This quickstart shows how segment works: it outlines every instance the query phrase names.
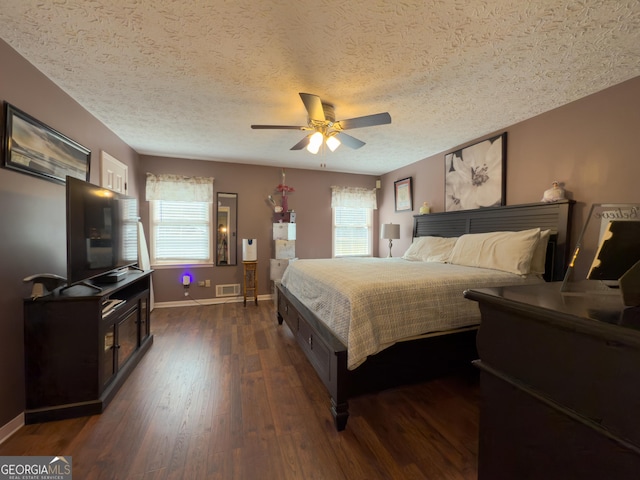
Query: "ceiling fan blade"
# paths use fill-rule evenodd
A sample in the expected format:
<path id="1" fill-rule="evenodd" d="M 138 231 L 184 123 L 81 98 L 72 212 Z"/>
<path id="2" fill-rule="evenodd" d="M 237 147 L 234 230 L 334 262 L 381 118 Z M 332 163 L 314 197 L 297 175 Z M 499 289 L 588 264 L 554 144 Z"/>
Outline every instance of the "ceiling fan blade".
<path id="1" fill-rule="evenodd" d="M 345 120 L 341 120 L 338 122 L 336 122 L 342 130 L 358 128 L 367 127 L 391 123 L 391 118 L 388 112 L 364 116 Z"/>
<path id="2" fill-rule="evenodd" d="M 311 135 L 308 135 L 305 137 L 299 142 L 290 149 L 291 150 L 301 150 L 305 148 L 309 144 L 309 140 Z"/>
<path id="3" fill-rule="evenodd" d="M 251 125 L 252 130 L 253 129 L 283 129 L 300 130 L 304 130 L 309 128 L 305 126 L 297 126 L 275 125 Z"/>
<path id="4" fill-rule="evenodd" d="M 366 143 L 356 138 L 346 134 L 342 132 L 338 132 L 335 136 L 340 140 L 340 142 L 350 148 L 357 149 L 365 145 Z"/>
<path id="5" fill-rule="evenodd" d="M 299 93 L 300 96 L 304 104 L 308 114 L 310 120 L 313 120 L 323 122 L 326 120 L 324 111 L 321 99 L 316 95 L 304 93 Z"/>

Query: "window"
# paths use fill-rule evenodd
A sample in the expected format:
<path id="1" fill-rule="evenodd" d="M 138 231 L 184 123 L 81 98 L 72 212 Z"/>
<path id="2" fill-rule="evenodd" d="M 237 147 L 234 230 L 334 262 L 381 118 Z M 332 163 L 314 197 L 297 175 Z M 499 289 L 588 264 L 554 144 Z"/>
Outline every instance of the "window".
<path id="1" fill-rule="evenodd" d="M 213 177 L 190 177 L 168 174 L 158 175 L 146 173 L 146 200 L 150 202 L 150 213 L 151 265 L 213 264 L 211 240 L 212 236 L 212 227 Z"/>
<path id="2" fill-rule="evenodd" d="M 369 189 L 360 187 L 332 186 L 332 199 L 331 203 L 333 214 L 333 257 L 354 256 L 372 256 L 373 242 L 372 224 L 373 220 L 373 210 L 377 208 L 376 189 Z"/>
<path id="3" fill-rule="evenodd" d="M 372 230 L 372 225 L 373 211 L 371 208 L 357 207 L 353 208 L 349 207 L 333 207 L 333 257 L 354 256 L 371 256 L 373 239 Z"/>
<path id="4" fill-rule="evenodd" d="M 120 249 L 123 260 L 127 262 L 135 262 L 138 258 L 138 203 L 137 199 L 131 198 L 124 198 L 120 200 L 120 214 L 123 220 L 122 225 L 123 233 L 121 239 Z"/>
<path id="5" fill-rule="evenodd" d="M 186 264 L 212 264 L 211 231 L 211 202 L 154 200 L 150 202 L 151 230 L 151 263 L 155 265 Z"/>

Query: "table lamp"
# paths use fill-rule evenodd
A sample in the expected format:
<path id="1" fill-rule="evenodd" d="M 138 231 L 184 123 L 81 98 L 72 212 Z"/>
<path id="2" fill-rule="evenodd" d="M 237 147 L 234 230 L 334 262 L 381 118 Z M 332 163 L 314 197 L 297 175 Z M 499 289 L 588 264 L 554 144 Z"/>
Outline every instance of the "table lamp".
<path id="1" fill-rule="evenodd" d="M 391 258 L 392 256 L 391 249 L 392 251 L 392 239 L 400 239 L 400 224 L 394 224 L 390 223 L 388 224 L 382 224 L 381 229 L 381 239 L 389 239 L 389 254 L 387 258 Z"/>

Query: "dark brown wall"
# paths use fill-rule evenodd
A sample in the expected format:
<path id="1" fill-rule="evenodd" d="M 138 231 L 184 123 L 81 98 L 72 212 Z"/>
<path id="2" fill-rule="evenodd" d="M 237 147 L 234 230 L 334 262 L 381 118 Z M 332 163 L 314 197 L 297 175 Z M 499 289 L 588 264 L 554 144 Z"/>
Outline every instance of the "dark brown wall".
<path id="1" fill-rule="evenodd" d="M 640 134 L 640 76 L 618 85 L 488 135 L 484 138 L 507 131 L 506 201 L 508 205 L 538 202 L 554 180 L 564 183 L 568 197 L 576 200 L 572 233 L 572 245 L 578 240 L 591 204 L 611 202 L 639 202 L 638 180 L 640 176 Z M 401 223 L 401 239 L 394 242 L 394 254 L 401 255 L 410 244 L 413 215 L 418 213 L 424 200 L 432 205 L 433 211 L 444 211 L 444 155 L 449 152 L 443 152 L 382 176 L 382 190 L 379 196 L 379 223 Z M 412 213 L 394 213 L 393 182 L 409 176 L 413 177 L 414 193 L 414 209 Z M 475 139 L 466 144 L 452 147 L 450 152 L 482 139 Z M 386 255 L 386 249 L 380 244 L 379 255 Z"/>
<path id="2" fill-rule="evenodd" d="M 0 369 L 0 428 L 24 411 L 24 379 L 22 299 L 30 294 L 30 287 L 22 282 L 23 278 L 34 273 L 49 272 L 66 276 L 65 187 L 43 179 L 0 168 L 0 223 L 3 232 L 0 247 Z M 99 184 L 99 158 L 101 148 L 130 166 L 131 178 L 136 178 L 135 164 L 138 155 L 102 124 L 22 58 L 4 42 L 0 40 L 0 100 L 8 102 L 92 150 L 91 181 Z M 138 187 L 134 183 L 130 192 L 137 195 Z"/>

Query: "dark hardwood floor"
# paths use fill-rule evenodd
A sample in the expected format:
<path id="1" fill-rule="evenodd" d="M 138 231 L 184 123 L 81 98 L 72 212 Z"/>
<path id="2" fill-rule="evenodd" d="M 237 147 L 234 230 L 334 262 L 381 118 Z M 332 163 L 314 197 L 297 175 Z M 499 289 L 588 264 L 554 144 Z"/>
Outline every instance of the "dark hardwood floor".
<path id="1" fill-rule="evenodd" d="M 442 379 L 350 399 L 350 417 L 345 432 L 334 431 L 327 392 L 300 351 L 286 325 L 278 326 L 272 301 L 257 305 L 237 303 L 153 310 L 152 317 L 154 344 L 102 415 L 25 426 L 0 446 L 0 455 L 72 455 L 74 479 L 296 479 L 476 479 L 479 389 L 475 376 Z"/>

